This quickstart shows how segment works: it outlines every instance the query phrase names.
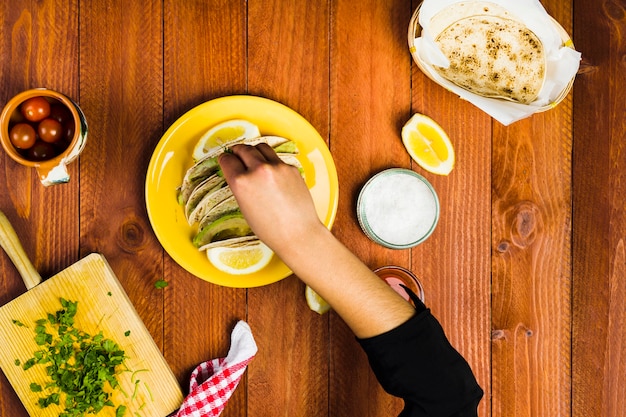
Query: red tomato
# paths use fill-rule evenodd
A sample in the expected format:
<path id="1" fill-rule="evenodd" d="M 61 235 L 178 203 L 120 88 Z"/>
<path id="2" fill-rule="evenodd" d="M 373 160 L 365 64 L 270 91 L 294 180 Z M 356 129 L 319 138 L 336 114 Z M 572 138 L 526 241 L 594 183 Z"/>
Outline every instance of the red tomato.
<path id="1" fill-rule="evenodd" d="M 58 141 L 54 143 L 53 144 L 53 145 L 55 148 L 57 154 L 61 154 L 64 151 L 69 147 L 70 142 L 68 141 L 64 138 L 63 138 Z"/>
<path id="2" fill-rule="evenodd" d="M 34 128 L 30 125 L 26 123 L 18 123 L 11 128 L 10 132 L 10 136 L 11 142 L 13 146 L 19 149 L 29 149 L 35 144 L 36 140 L 36 134 Z"/>
<path id="3" fill-rule="evenodd" d="M 72 114 L 66 106 L 62 104 L 52 104 L 50 109 L 50 113 L 49 118 L 54 119 L 63 125 L 67 122 L 72 119 Z"/>
<path id="4" fill-rule="evenodd" d="M 51 118 L 46 118 L 39 123 L 38 128 L 38 132 L 40 139 L 46 142 L 51 143 L 57 142 L 58 140 L 62 138 L 64 134 L 62 126 L 58 121 Z"/>
<path id="5" fill-rule="evenodd" d="M 21 104 L 21 111 L 24 117 L 28 120 L 33 122 L 37 122 L 42 120 L 46 118 L 50 115 L 50 103 L 43 97 L 32 97 Z"/>
<path id="6" fill-rule="evenodd" d="M 75 132 L 75 124 L 73 119 L 64 124 L 65 138 L 65 140 L 69 143 L 73 140 Z"/>
<path id="7" fill-rule="evenodd" d="M 28 151 L 28 159 L 35 161 L 40 161 L 50 159 L 57 155 L 56 151 L 53 145 L 44 141 L 38 140 Z"/>

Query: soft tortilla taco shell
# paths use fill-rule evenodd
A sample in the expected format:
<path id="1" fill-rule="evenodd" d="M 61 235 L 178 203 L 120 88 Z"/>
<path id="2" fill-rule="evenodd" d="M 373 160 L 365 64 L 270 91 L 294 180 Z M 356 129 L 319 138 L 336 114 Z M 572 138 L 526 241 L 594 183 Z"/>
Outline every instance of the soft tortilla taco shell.
<path id="1" fill-rule="evenodd" d="M 206 250 L 217 247 L 227 247 L 231 248 L 244 247 L 250 245 L 256 244 L 260 241 L 257 236 L 251 235 L 252 236 L 238 237 L 224 240 L 210 243 L 200 247 L 199 250 Z"/>
<path id="2" fill-rule="evenodd" d="M 440 32 L 434 40 L 450 62 L 449 68 L 433 67 L 441 76 L 463 88 L 481 96 L 506 99 L 526 104 L 533 102 L 537 97 L 544 83 L 546 63 L 545 53 L 541 40 L 529 29 L 518 21 L 495 16 L 473 16 L 458 20 Z"/>
<path id="3" fill-rule="evenodd" d="M 213 207 L 211 210 L 205 211 L 204 215 L 201 219 L 199 223 L 199 229 L 201 229 L 207 225 L 218 219 L 219 217 L 240 209 L 234 195 L 231 195 Z"/>
<path id="4" fill-rule="evenodd" d="M 221 188 L 226 185 L 225 179 L 217 174 L 213 174 L 212 176 L 208 177 L 202 181 L 194 188 L 189 196 L 185 205 L 185 214 L 188 221 L 193 212 L 204 197 L 204 196 Z"/>
<path id="5" fill-rule="evenodd" d="M 228 198 L 232 196 L 232 191 L 229 186 L 225 186 L 214 191 L 207 193 L 198 204 L 194 210 L 190 214 L 188 220 L 189 224 L 192 225 L 195 223 L 200 221 L 204 215 L 206 213 L 213 209 L 217 205 Z"/>

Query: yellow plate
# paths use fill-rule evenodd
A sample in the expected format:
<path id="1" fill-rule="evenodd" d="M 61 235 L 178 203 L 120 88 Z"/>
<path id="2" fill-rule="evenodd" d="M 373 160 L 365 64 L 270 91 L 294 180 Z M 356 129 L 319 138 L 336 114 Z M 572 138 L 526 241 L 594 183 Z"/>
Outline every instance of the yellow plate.
<path id="1" fill-rule="evenodd" d="M 187 271 L 200 278 L 219 285 L 244 288 L 265 285 L 281 280 L 292 273 L 276 255 L 267 267 L 257 273 L 239 276 L 227 274 L 216 269 L 208 260 L 205 252 L 200 252 L 191 242 L 197 228 L 188 225 L 181 206 L 177 202 L 176 190 L 180 185 L 186 171 L 192 164 L 192 153 L 195 144 L 207 130 L 218 123 L 232 119 L 245 119 L 257 125 L 262 135 L 273 135 L 285 137 L 294 141 L 300 150 L 298 157 L 304 168 L 306 182 L 314 201 L 318 215 L 324 224 L 330 229 L 334 221 L 338 203 L 338 181 L 335 165 L 325 142 L 313 126 L 294 110 L 274 101 L 256 96 L 228 96 L 208 101 L 190 110 L 177 120 L 165 133 L 159 142 L 151 158 L 147 173 L 145 194 L 148 215 L 154 231 L 162 246 L 173 259 Z"/>

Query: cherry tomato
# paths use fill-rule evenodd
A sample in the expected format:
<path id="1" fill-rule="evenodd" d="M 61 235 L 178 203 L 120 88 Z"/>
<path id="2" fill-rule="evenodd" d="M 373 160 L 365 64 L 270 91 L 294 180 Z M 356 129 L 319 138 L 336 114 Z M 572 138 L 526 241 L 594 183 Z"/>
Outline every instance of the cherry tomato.
<path id="1" fill-rule="evenodd" d="M 52 144 L 55 148 L 57 154 L 60 154 L 68 148 L 70 144 L 70 142 L 64 138 L 61 138 L 60 140 Z"/>
<path id="2" fill-rule="evenodd" d="M 64 128 L 65 136 L 64 135 L 65 140 L 69 143 L 73 140 L 75 132 L 75 124 L 73 119 L 68 121 L 68 122 L 64 124 Z"/>
<path id="3" fill-rule="evenodd" d="M 67 122 L 72 119 L 72 114 L 66 106 L 62 104 L 52 104 L 50 109 L 50 113 L 49 117 L 57 121 L 63 125 Z"/>
<path id="4" fill-rule="evenodd" d="M 35 161 L 40 161 L 50 159 L 57 155 L 56 151 L 53 145 L 44 141 L 38 140 L 28 151 L 28 159 Z"/>
<path id="5" fill-rule="evenodd" d="M 10 132 L 10 136 L 11 142 L 13 146 L 19 149 L 29 149 L 35 144 L 36 140 L 36 134 L 34 128 L 30 125 L 26 123 L 18 123 L 11 128 Z"/>
<path id="6" fill-rule="evenodd" d="M 33 97 L 28 99 L 21 104 L 21 111 L 24 117 L 28 120 L 33 122 L 37 122 L 42 120 L 46 118 L 50 115 L 50 103 L 43 97 Z"/>
<path id="7" fill-rule="evenodd" d="M 19 123 L 23 123 L 28 122 L 24 117 L 19 109 L 17 109 L 11 114 L 9 123 L 12 125 Z"/>
<path id="8" fill-rule="evenodd" d="M 58 121 L 51 118 L 46 118 L 39 123 L 38 128 L 38 132 L 40 139 L 46 142 L 51 143 L 56 142 L 64 136 L 64 132 L 62 126 Z"/>

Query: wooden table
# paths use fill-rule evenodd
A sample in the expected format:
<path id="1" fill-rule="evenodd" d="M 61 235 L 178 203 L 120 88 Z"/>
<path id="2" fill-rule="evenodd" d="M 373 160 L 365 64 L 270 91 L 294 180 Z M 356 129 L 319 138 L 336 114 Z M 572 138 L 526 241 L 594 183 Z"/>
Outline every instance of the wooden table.
<path id="1" fill-rule="evenodd" d="M 380 389 L 352 333 L 334 313 L 319 316 L 308 309 L 303 296 L 304 286 L 295 276 L 261 288 L 237 289 L 216 286 L 190 275 L 166 254 L 153 233 L 145 210 L 144 185 L 149 158 L 165 130 L 188 109 L 213 98 L 237 94 L 259 95 L 284 103 L 311 121 L 330 147 L 339 175 L 340 197 L 334 233 L 372 268 L 392 263 L 413 269 L 425 287 L 427 304 L 440 320 L 454 346 L 467 358 L 486 394 L 480 406 L 480 416 L 626 416 L 625 385 L 626 260 L 624 198 L 626 191 L 625 53 L 626 1 L 544 0 L 545 9 L 572 35 L 585 60 L 572 92 L 557 108 L 505 127 L 427 79 L 412 63 L 406 40 L 408 22 L 417 3 L 409 0 L 307 1 L 270 0 L 146 1 L 47 0 L 35 2 L 8 0 L 0 3 L 0 103 L 25 89 L 45 86 L 62 92 L 79 101 L 90 127 L 87 145 L 78 162 L 70 165 L 71 183 L 44 189 L 32 170 L 19 166 L 5 155 L 0 158 L 0 207 L 13 223 L 37 269 L 47 278 L 91 252 L 104 253 L 184 389 L 195 364 L 227 353 L 233 323 L 242 318 L 250 324 L 260 349 L 223 416 L 397 416 L 403 404 Z M 387 250 L 366 239 L 355 218 L 355 200 L 360 188 L 370 176 L 388 167 L 410 167 L 431 180 L 441 199 L 441 221 L 429 240 L 411 250 Z M 449 177 L 433 176 L 412 163 L 399 138 L 400 127 L 415 112 L 425 113 L 441 123 L 457 149 L 457 165 Z M 6 255 L 0 254 L 0 304 L 26 291 Z M 21 417 L 27 414 L 3 374 L 0 378 L 0 417 Z M 170 285 L 161 291 L 153 284 L 164 278 Z"/>

